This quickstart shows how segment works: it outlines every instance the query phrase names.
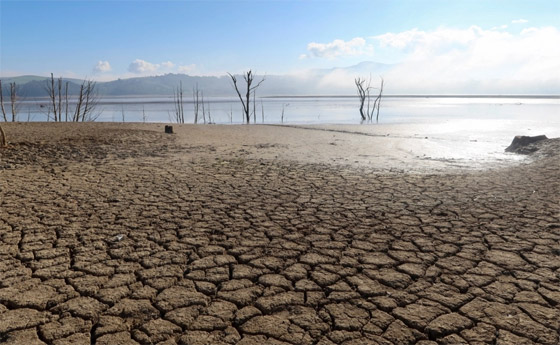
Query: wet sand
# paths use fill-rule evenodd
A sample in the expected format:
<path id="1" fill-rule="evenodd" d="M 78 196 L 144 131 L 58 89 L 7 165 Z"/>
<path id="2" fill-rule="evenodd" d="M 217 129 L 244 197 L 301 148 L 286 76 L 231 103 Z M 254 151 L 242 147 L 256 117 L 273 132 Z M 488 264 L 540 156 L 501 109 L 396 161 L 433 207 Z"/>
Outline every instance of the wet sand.
<path id="1" fill-rule="evenodd" d="M 309 129 L 273 126 L 174 126 L 176 135 L 165 135 L 160 124 L 25 124 L 3 124 L 11 146 L 0 150 L 0 343 L 13 344 L 526 344 L 558 344 L 560 324 L 560 144 L 552 140 L 528 159 L 484 163 L 424 158 L 421 152 L 433 144 L 409 132 L 392 139 L 387 127 L 368 129 L 322 126 Z"/>

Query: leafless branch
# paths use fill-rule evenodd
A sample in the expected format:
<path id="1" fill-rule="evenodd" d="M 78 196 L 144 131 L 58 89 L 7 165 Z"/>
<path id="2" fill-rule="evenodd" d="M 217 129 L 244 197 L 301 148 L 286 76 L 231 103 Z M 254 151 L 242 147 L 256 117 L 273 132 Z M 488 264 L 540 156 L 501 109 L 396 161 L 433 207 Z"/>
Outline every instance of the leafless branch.
<path id="1" fill-rule="evenodd" d="M 251 93 L 253 93 L 253 97 L 255 97 L 255 90 L 264 82 L 265 78 L 264 76 L 256 85 L 253 84 L 254 80 L 254 76 L 251 70 L 250 70 L 244 74 L 243 77 L 247 86 L 246 87 L 245 100 L 242 96 L 237 84 L 237 78 L 229 72 L 228 74 L 232 80 L 235 90 L 240 100 L 242 105 L 246 123 L 250 123 L 251 114 L 250 110 L 251 98 Z M 255 112 L 253 108 L 253 115 Z M 255 108 L 255 105 L 252 106 Z"/>

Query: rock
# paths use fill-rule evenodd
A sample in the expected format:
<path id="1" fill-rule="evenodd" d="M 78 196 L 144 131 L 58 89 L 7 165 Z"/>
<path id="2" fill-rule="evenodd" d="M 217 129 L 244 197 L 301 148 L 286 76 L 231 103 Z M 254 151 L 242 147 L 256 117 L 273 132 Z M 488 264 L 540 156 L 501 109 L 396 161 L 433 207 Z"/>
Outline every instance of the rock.
<path id="1" fill-rule="evenodd" d="M 529 146 L 529 145 L 539 141 L 549 139 L 544 135 L 537 136 L 515 136 L 511 144 L 505 150 L 506 152 L 510 152 L 522 154 L 528 154 L 536 151 L 538 149 L 533 146 Z"/>

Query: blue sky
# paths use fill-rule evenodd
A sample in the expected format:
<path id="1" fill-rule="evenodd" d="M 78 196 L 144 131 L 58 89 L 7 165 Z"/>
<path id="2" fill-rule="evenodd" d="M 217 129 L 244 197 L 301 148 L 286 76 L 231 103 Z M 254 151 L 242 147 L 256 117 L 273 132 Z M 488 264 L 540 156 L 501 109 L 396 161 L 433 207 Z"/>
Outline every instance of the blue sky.
<path id="1" fill-rule="evenodd" d="M 516 80 L 530 81 L 536 85 L 560 85 L 559 78 L 549 76 L 558 72 L 560 57 L 559 47 L 560 0 L 517 1 L 513 0 L 451 0 L 365 1 L 353 0 L 325 1 L 320 0 L 170 1 L 48 1 L 22 1 L 0 0 L 1 32 L 0 77 L 28 74 L 47 75 L 51 72 L 68 77 L 91 77 L 102 80 L 168 73 L 184 73 L 198 75 L 222 75 L 228 72 L 237 73 L 250 68 L 260 73 L 274 74 L 303 73 L 309 69 L 351 66 L 362 61 L 374 61 L 398 65 L 388 76 L 408 80 L 401 83 L 402 90 L 433 80 L 439 88 L 458 79 L 480 85 L 498 80 L 509 85 Z"/>

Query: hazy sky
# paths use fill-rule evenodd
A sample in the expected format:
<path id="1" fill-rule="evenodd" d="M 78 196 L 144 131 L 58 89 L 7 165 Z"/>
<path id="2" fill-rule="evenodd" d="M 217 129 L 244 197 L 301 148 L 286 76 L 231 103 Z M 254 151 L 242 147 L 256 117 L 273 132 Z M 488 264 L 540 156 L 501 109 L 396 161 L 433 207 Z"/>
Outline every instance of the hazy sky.
<path id="1" fill-rule="evenodd" d="M 70 1 L 24 1 L 0 0 L 1 32 L 0 77 L 27 74 L 47 75 L 51 72 L 68 77 L 89 77 L 100 80 L 169 73 L 184 73 L 196 75 L 221 75 L 227 72 L 237 73 L 250 68 L 259 73 L 276 74 L 292 73 L 305 74 L 307 69 L 351 66 L 362 61 L 375 61 L 396 65 L 383 77 L 404 91 L 423 85 L 437 89 L 459 84 L 484 91 L 487 85 L 548 90 L 560 90 L 560 0 L 450 0 L 368 1 L 350 0 L 328 1 L 314 0 L 178 1 Z M 332 75 L 330 82 L 336 83 L 344 75 Z"/>

